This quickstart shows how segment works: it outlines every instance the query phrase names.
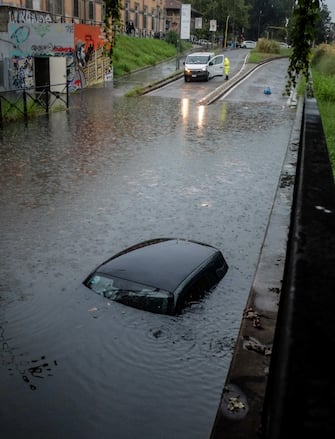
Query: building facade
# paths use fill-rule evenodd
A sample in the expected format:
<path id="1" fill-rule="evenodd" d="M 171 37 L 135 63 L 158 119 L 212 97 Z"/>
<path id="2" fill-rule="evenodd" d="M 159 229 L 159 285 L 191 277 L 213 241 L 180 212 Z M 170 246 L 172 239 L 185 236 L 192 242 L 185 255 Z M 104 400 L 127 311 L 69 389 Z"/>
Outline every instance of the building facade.
<path id="1" fill-rule="evenodd" d="M 100 82 L 110 70 L 110 60 L 107 55 L 109 40 L 104 31 L 105 5 L 102 0 L 18 0 L 0 1 L 0 91 L 22 88 L 40 87 L 53 84 L 68 84 L 71 89 L 83 88 L 94 82 Z M 181 2 L 174 0 L 121 0 L 120 21 L 115 29 L 119 32 L 138 37 L 153 38 L 161 38 L 170 30 L 179 31 L 179 22 Z M 192 29 L 197 12 L 192 11 L 191 24 Z"/>
<path id="2" fill-rule="evenodd" d="M 140 37 L 163 37 L 168 31 L 172 30 L 179 33 L 180 21 L 181 2 L 177 0 L 145 0 L 141 1 L 135 0 L 121 0 L 121 22 L 124 27 L 124 31 L 129 34 Z M 192 8 L 191 13 L 191 29 L 194 29 L 195 25 L 195 19 L 203 15 Z"/>

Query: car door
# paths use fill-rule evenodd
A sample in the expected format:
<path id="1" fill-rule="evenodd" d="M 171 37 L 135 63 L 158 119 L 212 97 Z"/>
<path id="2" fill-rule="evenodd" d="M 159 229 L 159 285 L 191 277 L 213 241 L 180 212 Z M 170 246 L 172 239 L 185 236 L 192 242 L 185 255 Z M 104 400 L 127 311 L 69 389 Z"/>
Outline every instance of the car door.
<path id="1" fill-rule="evenodd" d="M 224 55 L 217 55 L 210 60 L 208 64 L 209 78 L 211 78 L 215 76 L 223 76 L 224 72 Z"/>

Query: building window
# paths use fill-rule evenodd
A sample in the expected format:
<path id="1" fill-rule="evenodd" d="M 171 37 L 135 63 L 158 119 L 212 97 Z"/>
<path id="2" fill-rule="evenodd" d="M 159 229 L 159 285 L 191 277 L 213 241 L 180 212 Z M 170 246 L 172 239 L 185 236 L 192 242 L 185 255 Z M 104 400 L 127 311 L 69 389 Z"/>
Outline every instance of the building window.
<path id="1" fill-rule="evenodd" d="M 88 19 L 90 20 L 94 20 L 94 3 L 93 1 L 89 1 L 89 12 Z"/>
<path id="2" fill-rule="evenodd" d="M 160 27 L 160 9 L 158 5 L 157 7 L 156 16 L 157 18 L 156 23 L 156 27 L 155 31 L 157 32 L 161 30 Z"/>
<path id="3" fill-rule="evenodd" d="M 134 22 L 135 28 L 139 29 L 139 5 L 137 4 L 135 4 L 134 18 Z"/>
<path id="4" fill-rule="evenodd" d="M 155 11 L 156 10 L 152 9 L 151 25 L 151 30 L 154 31 L 155 29 Z"/>
<path id="5" fill-rule="evenodd" d="M 63 0 L 56 0 L 54 1 L 55 5 L 55 14 L 59 14 L 62 15 L 63 13 Z"/>
<path id="6" fill-rule="evenodd" d="M 129 8 L 129 4 L 127 1 L 125 4 L 125 20 L 126 24 L 128 23 L 130 19 Z"/>
<path id="7" fill-rule="evenodd" d="M 33 0 L 26 0 L 26 8 L 33 9 Z"/>
<path id="8" fill-rule="evenodd" d="M 47 10 L 47 11 L 53 14 L 57 14 L 62 15 L 63 13 L 63 0 L 47 0 L 47 6 L 46 4 Z"/>
<path id="9" fill-rule="evenodd" d="M 143 29 L 146 29 L 147 27 L 147 6 L 144 6 L 143 17 Z"/>
<path id="10" fill-rule="evenodd" d="M 79 17 L 79 0 L 73 0 L 73 16 L 75 17 Z"/>

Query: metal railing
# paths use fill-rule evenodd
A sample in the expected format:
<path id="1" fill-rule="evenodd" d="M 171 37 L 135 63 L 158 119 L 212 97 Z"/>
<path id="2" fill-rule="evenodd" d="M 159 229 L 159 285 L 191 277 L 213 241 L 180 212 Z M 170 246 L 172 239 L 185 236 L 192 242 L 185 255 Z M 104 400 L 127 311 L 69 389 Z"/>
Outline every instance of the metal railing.
<path id="1" fill-rule="evenodd" d="M 27 121 L 29 116 L 33 116 L 45 113 L 47 114 L 52 110 L 69 109 L 69 88 L 67 83 L 65 84 L 49 84 L 33 88 L 29 88 L 10 90 L 0 92 L 0 128 L 2 128 L 5 122 L 9 122 L 20 119 Z"/>

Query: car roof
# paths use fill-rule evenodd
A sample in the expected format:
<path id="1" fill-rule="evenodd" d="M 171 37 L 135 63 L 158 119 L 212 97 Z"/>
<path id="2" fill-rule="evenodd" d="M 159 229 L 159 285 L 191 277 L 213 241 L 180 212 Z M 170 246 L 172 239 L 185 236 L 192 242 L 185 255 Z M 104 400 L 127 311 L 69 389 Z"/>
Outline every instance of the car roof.
<path id="1" fill-rule="evenodd" d="M 220 250 L 206 244 L 194 241 L 176 238 L 160 238 L 154 240 L 146 241 L 131 247 L 119 253 L 98 267 L 96 272 L 129 280 L 142 283 L 149 286 L 166 290 L 172 292 L 176 289 L 181 282 L 200 266 L 202 266 L 208 259 L 212 259 L 215 254 L 221 254 Z"/>
<path id="2" fill-rule="evenodd" d="M 213 52 L 193 52 L 188 55 L 189 56 L 213 56 L 216 54 Z"/>

